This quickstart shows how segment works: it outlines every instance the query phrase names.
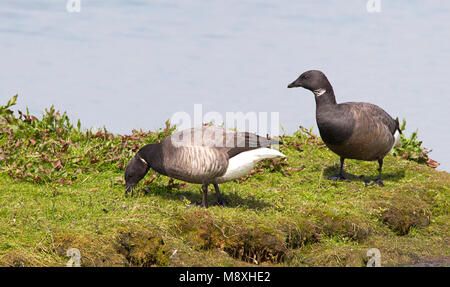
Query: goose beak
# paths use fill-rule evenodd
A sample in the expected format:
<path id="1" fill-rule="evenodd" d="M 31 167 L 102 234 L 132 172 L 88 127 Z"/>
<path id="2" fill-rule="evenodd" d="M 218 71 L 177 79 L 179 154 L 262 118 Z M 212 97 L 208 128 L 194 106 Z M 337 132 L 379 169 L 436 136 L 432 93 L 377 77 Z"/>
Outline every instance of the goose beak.
<path id="1" fill-rule="evenodd" d="M 301 87 L 301 84 L 297 82 L 299 81 L 296 80 L 295 81 L 288 85 L 287 88 L 290 88 Z"/>
<path id="2" fill-rule="evenodd" d="M 130 184 L 126 184 L 125 190 L 125 194 L 130 194 L 130 192 L 132 196 L 133 194 L 134 188 L 135 186 Z"/>

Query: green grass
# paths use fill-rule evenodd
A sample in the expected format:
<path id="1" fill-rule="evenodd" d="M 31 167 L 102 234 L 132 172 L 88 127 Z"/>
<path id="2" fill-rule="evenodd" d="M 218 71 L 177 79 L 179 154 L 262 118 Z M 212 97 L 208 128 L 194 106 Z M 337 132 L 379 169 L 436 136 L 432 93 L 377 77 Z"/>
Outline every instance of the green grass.
<path id="1" fill-rule="evenodd" d="M 55 132 L 56 117 L 48 123 L 47 131 L 38 125 L 56 110 L 28 123 L 5 112 L 8 108 L 0 109 L 0 121 L 2 148 L 0 154 L 0 266 L 64 266 L 68 260 L 65 252 L 72 247 L 81 250 L 81 266 L 365 266 L 368 259 L 366 252 L 371 248 L 378 248 L 381 252 L 382 266 L 410 264 L 429 259 L 448 262 L 450 255 L 449 218 L 450 174 L 434 170 L 425 164 L 390 155 L 385 158 L 383 173 L 385 187 L 365 186 L 364 179 L 374 179 L 377 175 L 377 163 L 347 160 L 345 168 L 353 182 L 334 182 L 327 180 L 327 176 L 338 172 L 338 157 L 326 148 L 318 137 L 303 129 L 290 136 L 284 136 L 281 151 L 287 155 L 287 160 L 262 162 L 252 175 L 239 181 L 222 184 L 221 189 L 227 204 L 224 208 L 215 206 L 205 209 L 188 204 L 201 201 L 200 186 L 181 182 L 157 175 L 153 178 L 151 172 L 140 183 L 134 197 L 124 196 L 123 166 L 132 156 L 137 145 L 158 141 L 174 130 L 169 124 L 164 130 L 155 132 L 135 132 L 130 136 L 112 135 L 103 129 L 102 136 L 95 137 L 95 132 L 82 132 L 80 127 L 68 127 L 70 121 L 61 124 L 59 128 L 67 127 L 66 131 Z M 54 149 L 42 144 L 53 138 L 57 143 L 71 139 L 70 147 L 63 149 L 64 143 Z M 42 154 L 47 156 L 33 158 L 33 166 L 26 166 L 31 154 Z M 208 198 L 211 206 L 217 199 L 211 190 Z M 32 139 L 36 144 L 20 144 L 14 149 L 17 139 L 24 143 Z M 4 132 L 18 126 L 22 132 Z M 97 161 L 84 160 L 93 153 Z M 82 158 L 78 161 L 67 160 L 72 157 Z M 46 170 L 51 170 L 50 174 L 44 176 Z M 38 133 L 30 132 L 32 126 Z M 116 154 L 110 153 L 118 146 Z M 59 158 L 60 166 L 54 168 Z"/>

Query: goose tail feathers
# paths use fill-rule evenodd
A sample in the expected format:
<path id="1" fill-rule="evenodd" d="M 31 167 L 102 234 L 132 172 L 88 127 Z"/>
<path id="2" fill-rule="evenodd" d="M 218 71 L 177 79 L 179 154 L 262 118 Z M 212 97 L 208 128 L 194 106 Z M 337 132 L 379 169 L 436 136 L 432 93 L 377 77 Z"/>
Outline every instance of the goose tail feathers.
<path id="1" fill-rule="evenodd" d="M 396 132 L 394 134 L 394 146 L 392 147 L 396 148 L 394 147 L 399 147 L 403 144 L 401 142 L 401 138 L 400 136 L 401 132 L 400 130 L 396 130 Z"/>
<path id="2" fill-rule="evenodd" d="M 398 118 L 395 119 L 396 125 L 396 131 L 398 131 L 401 135 L 402 133 L 402 131 L 401 131 Z"/>

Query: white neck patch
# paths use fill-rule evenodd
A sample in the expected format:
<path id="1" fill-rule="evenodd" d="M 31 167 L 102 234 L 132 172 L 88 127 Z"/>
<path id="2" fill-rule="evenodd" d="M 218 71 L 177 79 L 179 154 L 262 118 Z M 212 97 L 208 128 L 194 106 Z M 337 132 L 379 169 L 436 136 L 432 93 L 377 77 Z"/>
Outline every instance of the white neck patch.
<path id="1" fill-rule="evenodd" d="M 313 93 L 316 94 L 314 95 L 318 97 L 324 94 L 326 91 L 325 89 L 316 89 L 318 90 L 314 90 Z"/>
<path id="2" fill-rule="evenodd" d="M 149 166 L 147 162 L 140 156 L 137 154 L 136 153 L 136 157 L 141 161 L 147 166 Z"/>

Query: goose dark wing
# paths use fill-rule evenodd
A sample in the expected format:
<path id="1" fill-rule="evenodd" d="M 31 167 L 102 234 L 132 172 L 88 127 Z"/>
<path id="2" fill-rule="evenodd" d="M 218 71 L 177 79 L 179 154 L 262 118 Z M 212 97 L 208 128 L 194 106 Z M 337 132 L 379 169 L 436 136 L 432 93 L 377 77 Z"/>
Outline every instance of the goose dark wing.
<path id="1" fill-rule="evenodd" d="M 227 142 L 230 144 L 227 148 L 227 152 L 230 159 L 231 158 L 240 153 L 250 150 L 263 147 L 269 147 L 275 144 L 281 144 L 281 142 L 277 140 L 270 139 L 252 133 L 246 132 L 236 132 L 233 134 L 232 141 Z"/>
<path id="2" fill-rule="evenodd" d="M 373 104 L 367 103 L 349 103 L 353 112 L 354 112 L 355 118 L 366 118 L 370 121 L 377 123 L 381 123 L 386 126 L 392 135 L 394 134 L 396 130 L 399 130 L 399 126 L 398 121 L 394 120 L 388 113 L 378 106 Z"/>
<path id="3" fill-rule="evenodd" d="M 351 136 L 346 142 L 339 152 L 334 151 L 339 154 L 342 153 L 348 158 L 352 158 L 366 160 L 373 160 L 382 158 L 390 151 L 393 146 L 395 141 L 394 134 L 397 128 L 397 123 L 391 116 L 378 106 L 367 103 L 345 103 L 348 107 L 353 116 L 353 120 L 354 124 Z"/>
<path id="4" fill-rule="evenodd" d="M 196 127 L 178 132 L 172 135 L 170 139 L 174 146 L 193 146 L 212 147 L 227 153 L 230 158 L 242 152 L 262 147 L 268 147 L 274 144 L 279 144 L 280 142 L 276 140 L 272 140 L 249 132 L 235 132 L 218 127 L 206 126 L 201 127 Z"/>

